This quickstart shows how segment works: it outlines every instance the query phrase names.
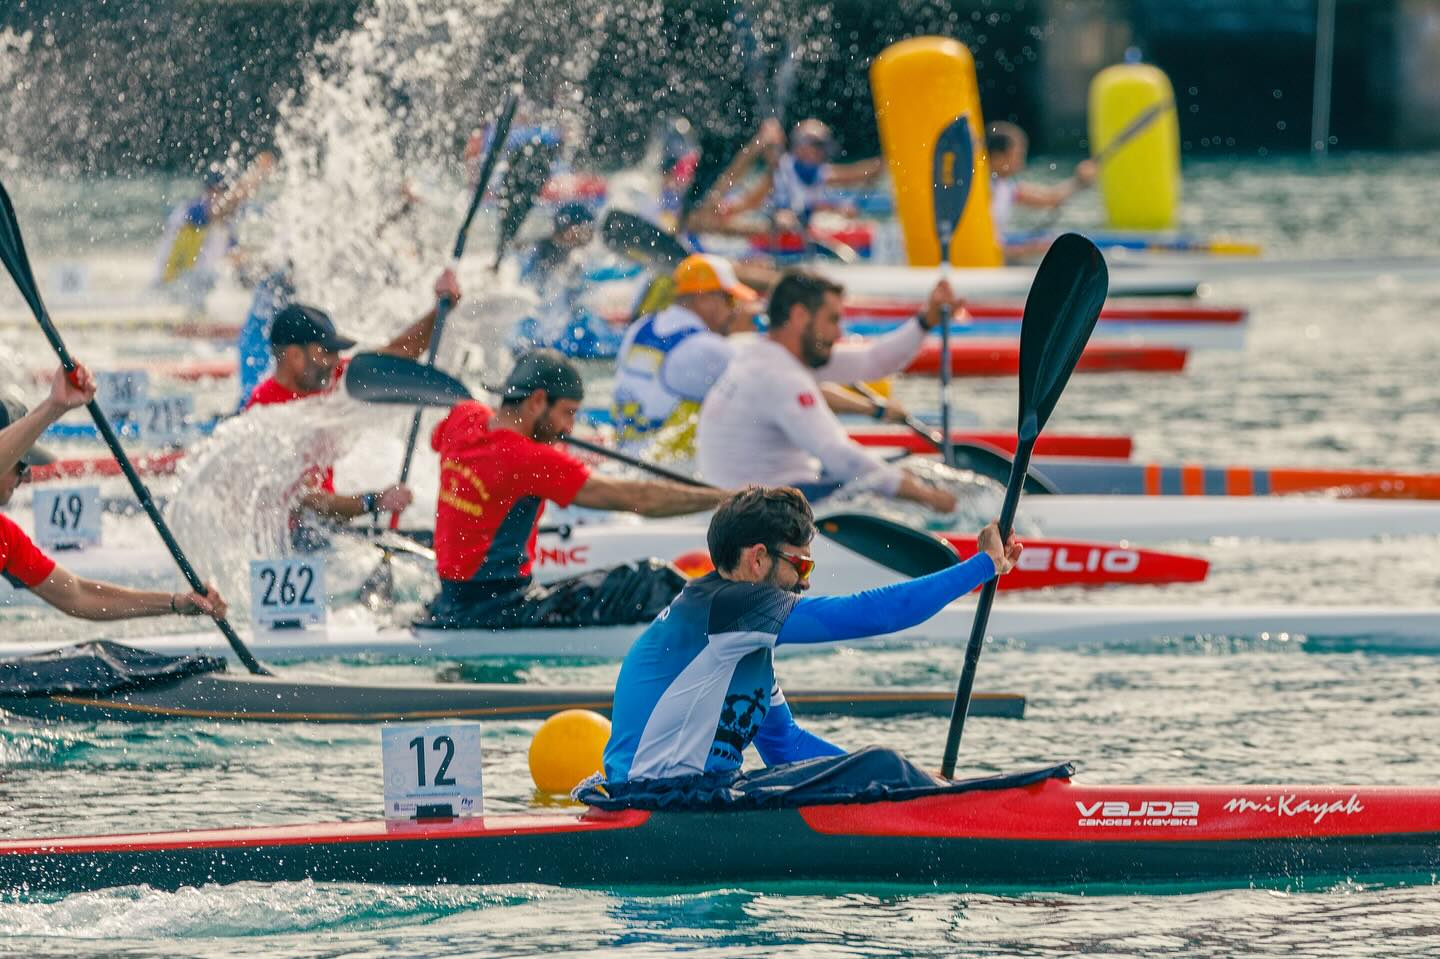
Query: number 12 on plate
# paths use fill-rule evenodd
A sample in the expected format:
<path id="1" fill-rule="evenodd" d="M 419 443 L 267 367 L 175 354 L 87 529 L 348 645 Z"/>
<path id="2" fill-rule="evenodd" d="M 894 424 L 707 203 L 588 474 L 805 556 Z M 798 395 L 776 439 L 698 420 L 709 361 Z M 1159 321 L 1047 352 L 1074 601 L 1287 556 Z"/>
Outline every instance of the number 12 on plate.
<path id="1" fill-rule="evenodd" d="M 457 721 L 437 724 L 421 723 L 385 724 L 381 733 L 385 815 L 388 819 L 463 817 L 483 814 L 482 759 L 479 723 Z"/>

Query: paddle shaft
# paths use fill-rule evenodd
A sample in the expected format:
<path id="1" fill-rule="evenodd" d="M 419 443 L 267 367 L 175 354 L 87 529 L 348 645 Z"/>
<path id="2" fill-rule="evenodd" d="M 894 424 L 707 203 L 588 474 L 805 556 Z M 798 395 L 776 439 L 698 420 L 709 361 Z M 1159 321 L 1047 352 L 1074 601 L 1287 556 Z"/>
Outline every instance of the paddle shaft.
<path id="1" fill-rule="evenodd" d="M 492 177 L 518 105 L 518 97 L 512 94 L 507 100 L 497 121 L 492 140 L 481 166 L 465 217 L 458 232 L 452 253 L 451 270 L 456 269 L 463 254 L 471 225 Z M 434 365 L 446 320 L 452 305 L 450 297 L 441 297 L 437 303 L 427 356 L 427 365 Z M 399 484 L 404 485 L 408 479 L 421 426 L 423 407 L 417 407 L 413 414 L 402 462 Z M 392 511 L 390 529 L 398 529 L 401 511 Z"/>
<path id="2" fill-rule="evenodd" d="M 964 663 L 951 716 L 940 773 L 947 779 L 953 776 L 961 738 L 968 713 L 990 613 L 998 587 L 998 576 L 989 580 L 982 589 L 971 634 L 967 645 Z M 1011 475 L 998 523 L 1002 545 L 1009 539 L 1034 444 L 1033 438 L 1019 443 L 1013 462 Z"/>
<path id="3" fill-rule="evenodd" d="M 205 596 L 209 591 L 188 560 L 153 500 L 146 486 L 131 462 L 97 400 L 92 399 L 86 406 L 99 433 L 125 476 L 133 492 L 192 590 Z M 258 675 L 272 675 L 258 661 L 225 618 L 216 618 L 215 622 L 237 657 L 250 673 Z M 67 373 L 73 379 L 77 365 L 48 315 L 42 311 L 35 314 L 43 332 Z"/>
<path id="4" fill-rule="evenodd" d="M 592 443 L 567 434 L 563 438 L 564 442 L 583 450 L 626 464 L 664 479 L 684 485 L 713 490 L 714 486 L 686 475 L 648 462 L 602 445 Z"/>

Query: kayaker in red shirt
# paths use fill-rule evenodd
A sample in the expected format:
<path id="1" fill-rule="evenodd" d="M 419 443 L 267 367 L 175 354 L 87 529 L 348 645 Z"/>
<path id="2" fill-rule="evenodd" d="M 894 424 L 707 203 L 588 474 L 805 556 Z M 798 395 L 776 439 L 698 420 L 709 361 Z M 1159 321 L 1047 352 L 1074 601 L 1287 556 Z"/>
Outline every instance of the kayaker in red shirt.
<path id="1" fill-rule="evenodd" d="M 669 565 L 655 560 L 593 571 L 542 586 L 530 582 L 538 526 L 546 502 L 661 517 L 711 510 L 728 495 L 726 491 L 688 486 L 661 480 L 634 480 L 594 474 L 586 464 L 555 446 L 572 428 L 584 394 L 581 377 L 573 363 L 554 350 L 542 349 L 523 354 L 504 383 L 493 390 L 502 400 L 497 410 L 475 401 L 458 404 L 434 429 L 431 442 L 441 459 L 434 545 L 442 588 L 419 626 L 438 628 L 568 627 L 649 622 L 683 586 L 683 577 Z"/>
<path id="2" fill-rule="evenodd" d="M 356 345 L 356 340 L 340 335 L 328 314 L 315 307 L 294 302 L 276 314 L 268 337 L 275 360 L 274 374 L 257 385 L 244 408 L 286 403 L 330 392 L 343 374 L 348 361 L 340 354 Z M 305 477 L 306 491 L 299 497 L 298 508 L 323 519 L 342 522 L 369 514 L 403 511 L 414 500 L 412 490 L 398 483 L 380 489 L 352 494 L 337 494 L 332 466 Z M 418 360 L 430 344 L 436 314 L 433 308 L 377 352 Z M 460 298 L 460 289 L 454 274 L 446 269 L 435 283 L 435 299 L 448 298 L 453 306 Z"/>
<path id="3" fill-rule="evenodd" d="M 175 614 L 225 616 L 227 604 L 212 584 L 207 584 L 208 595 L 137 590 L 109 583 L 77 577 L 44 554 L 16 523 L 0 514 L 0 574 L 14 587 L 27 589 L 61 612 L 87 620 L 115 620 Z M 96 388 L 88 369 L 78 366 L 73 384 L 61 368 L 54 376 L 49 397 L 31 413 L 13 400 L 0 401 L 0 508 L 8 504 L 18 486 L 27 479 L 31 467 L 53 462 L 53 458 L 33 442 L 65 413 L 92 400 Z"/>

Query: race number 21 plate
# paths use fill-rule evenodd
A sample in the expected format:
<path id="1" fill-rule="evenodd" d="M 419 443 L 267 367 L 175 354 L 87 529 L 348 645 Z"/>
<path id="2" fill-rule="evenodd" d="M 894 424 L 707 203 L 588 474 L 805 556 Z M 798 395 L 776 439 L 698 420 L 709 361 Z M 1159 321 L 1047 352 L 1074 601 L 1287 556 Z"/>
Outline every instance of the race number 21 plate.
<path id="1" fill-rule="evenodd" d="M 251 618 L 256 627 L 268 629 L 301 627 L 324 624 L 326 616 L 326 598 L 323 560 L 290 558 L 281 560 L 260 560 L 250 562 Z"/>

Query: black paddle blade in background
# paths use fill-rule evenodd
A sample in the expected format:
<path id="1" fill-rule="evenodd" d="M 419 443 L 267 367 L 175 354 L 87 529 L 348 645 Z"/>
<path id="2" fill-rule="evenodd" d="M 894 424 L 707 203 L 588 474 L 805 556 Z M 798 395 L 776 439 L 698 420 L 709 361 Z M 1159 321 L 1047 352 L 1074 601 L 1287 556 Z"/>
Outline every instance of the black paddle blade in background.
<path id="1" fill-rule="evenodd" d="M 649 221 L 625 211 L 613 210 L 606 215 L 601 228 L 602 242 L 613 251 L 640 259 L 657 267 L 669 270 L 678 265 L 688 254 L 686 248 L 673 236 Z"/>
<path id="2" fill-rule="evenodd" d="M 4 185 L 0 182 L 0 256 L 28 305 L 37 316 L 46 315 L 31 269 L 19 229 L 18 219 L 9 195 Z"/>
<path id="3" fill-rule="evenodd" d="M 1020 412 L 1018 435 L 1021 443 L 1033 443 L 1045 425 L 1091 335 L 1108 292 L 1108 270 L 1101 252 L 1087 237 L 1067 232 L 1056 239 L 1040 264 L 1026 301 L 1021 329 Z"/>
<path id="4" fill-rule="evenodd" d="M 458 261 L 463 254 L 468 237 L 468 232 L 481 203 L 495 168 L 504 149 L 519 101 L 518 95 L 512 93 L 505 101 L 493 132 L 493 138 L 480 167 L 471 200 L 452 252 L 452 259 Z"/>
<path id="5" fill-rule="evenodd" d="M 967 115 L 961 115 L 951 122 L 941 133 L 936 143 L 933 158 L 933 204 L 942 263 L 948 261 L 951 241 L 966 208 L 970 195 L 974 169 L 974 146 Z"/>
<path id="6" fill-rule="evenodd" d="M 407 358 L 377 353 L 362 353 L 353 357 L 347 366 L 343 379 L 348 396 L 363 402 L 417 406 L 449 406 L 473 398 L 467 388 L 456 379 L 430 365 L 418 363 Z"/>
<path id="7" fill-rule="evenodd" d="M 519 231 L 549 177 L 560 148 L 557 142 L 543 142 L 537 138 L 512 152 L 499 195 L 500 221 L 495 265 L 497 269 L 504 250 Z"/>
<path id="8" fill-rule="evenodd" d="M 817 520 L 816 527 L 821 534 L 842 546 L 906 576 L 918 577 L 945 569 L 959 562 L 959 557 L 953 546 L 935 536 L 879 516 L 857 513 L 836 513 Z"/>

